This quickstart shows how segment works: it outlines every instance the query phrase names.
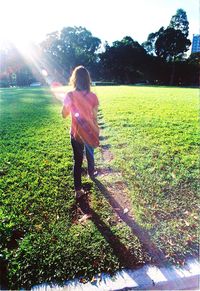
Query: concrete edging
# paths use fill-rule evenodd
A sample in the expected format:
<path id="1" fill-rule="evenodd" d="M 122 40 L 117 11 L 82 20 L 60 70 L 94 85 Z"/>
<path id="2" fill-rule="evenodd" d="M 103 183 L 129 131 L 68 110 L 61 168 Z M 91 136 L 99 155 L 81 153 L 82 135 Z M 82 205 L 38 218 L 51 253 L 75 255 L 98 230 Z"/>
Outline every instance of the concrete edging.
<path id="1" fill-rule="evenodd" d="M 189 259 L 183 267 L 177 267 L 173 266 L 169 267 L 158 267 L 150 265 L 146 265 L 136 270 L 126 270 L 118 271 L 114 277 L 107 274 L 102 274 L 101 280 L 98 279 L 92 283 L 88 282 L 84 284 L 80 283 L 78 279 L 67 281 L 63 287 L 57 285 L 43 284 L 37 285 L 30 289 L 36 291 L 46 291 L 50 290 L 69 291 L 95 291 L 100 290 L 105 291 L 148 290 L 199 290 L 200 284 L 200 262 L 196 259 Z"/>

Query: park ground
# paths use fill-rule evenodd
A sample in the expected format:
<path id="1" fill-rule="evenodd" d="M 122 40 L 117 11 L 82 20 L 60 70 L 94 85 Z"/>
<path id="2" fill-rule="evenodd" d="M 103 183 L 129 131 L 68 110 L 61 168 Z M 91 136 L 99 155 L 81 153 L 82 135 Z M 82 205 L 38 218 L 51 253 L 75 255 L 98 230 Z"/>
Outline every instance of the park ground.
<path id="1" fill-rule="evenodd" d="M 0 229 L 1 235 L 0 247 L 1 273 L 1 284 L 13 289 L 22 287 L 27 288 L 43 282 L 56 282 L 61 284 L 67 279 L 79 278 L 83 281 L 94 280 L 94 275 L 104 272 L 112 273 L 123 268 L 135 268 L 147 263 L 184 265 L 186 258 L 198 255 L 198 229 L 199 222 L 198 189 L 198 89 L 190 88 L 122 86 L 97 86 L 92 89 L 99 96 L 100 105 L 98 117 L 101 134 L 101 146 L 96 151 L 96 165 L 100 175 L 96 181 L 91 181 L 84 174 L 83 184 L 87 193 L 87 202 L 93 215 L 92 219 L 82 222 L 81 204 L 78 208 L 74 196 L 72 170 L 73 163 L 69 135 L 70 121 L 61 119 L 61 103 L 58 97 L 69 88 L 62 88 L 52 91 L 47 88 L 17 88 L 1 89 L 0 95 L 1 99 L 0 117 L 1 121 L 1 163 L 0 167 L 1 189 Z"/>

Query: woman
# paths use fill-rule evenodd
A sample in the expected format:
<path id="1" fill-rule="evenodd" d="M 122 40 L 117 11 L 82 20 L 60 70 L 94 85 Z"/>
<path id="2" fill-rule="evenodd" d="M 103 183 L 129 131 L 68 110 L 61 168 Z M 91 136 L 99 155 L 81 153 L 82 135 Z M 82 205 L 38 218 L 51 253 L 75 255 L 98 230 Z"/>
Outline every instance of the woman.
<path id="1" fill-rule="evenodd" d="M 75 190 L 76 198 L 80 198 L 81 196 L 85 194 L 82 188 L 81 176 L 83 157 L 84 151 L 85 149 L 88 166 L 88 174 L 92 180 L 97 174 L 94 169 L 94 148 L 99 145 L 99 130 L 97 122 L 97 113 L 99 104 L 98 99 L 96 95 L 90 91 L 90 85 L 91 81 L 89 72 L 84 66 L 79 66 L 74 69 L 70 78 L 70 84 L 73 88 L 73 90 L 68 92 L 65 97 L 63 105 L 62 114 L 63 118 L 65 118 L 69 115 L 71 115 L 71 128 L 70 132 L 71 136 L 71 143 L 73 151 L 74 163 L 73 171 L 74 181 L 74 186 Z"/>

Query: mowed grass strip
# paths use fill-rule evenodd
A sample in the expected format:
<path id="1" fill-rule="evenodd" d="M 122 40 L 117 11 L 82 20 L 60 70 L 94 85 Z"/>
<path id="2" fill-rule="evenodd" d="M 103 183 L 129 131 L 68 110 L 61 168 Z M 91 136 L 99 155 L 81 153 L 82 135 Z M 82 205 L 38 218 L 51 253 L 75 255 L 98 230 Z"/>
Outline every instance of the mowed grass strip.
<path id="1" fill-rule="evenodd" d="M 115 155 L 111 165 L 123 174 L 124 181 L 129 187 L 135 219 L 142 227 L 148 230 L 157 246 L 163 250 L 167 258 L 172 262 L 183 264 L 187 256 L 198 254 L 199 202 L 198 186 L 199 166 L 199 133 L 198 120 L 199 114 L 198 89 L 183 88 L 118 86 L 119 87 L 96 87 L 95 91 L 100 96 L 101 112 L 103 119 L 101 132 L 105 139 L 101 143 Z"/>
<path id="2" fill-rule="evenodd" d="M 13 289 L 23 288 L 28 289 L 32 286 L 44 282 L 54 282 L 61 283 L 65 280 L 81 276 L 85 279 L 91 279 L 95 274 L 103 272 L 113 272 L 127 265 L 122 257 L 118 256 L 117 245 L 132 254 L 135 265 L 143 263 L 149 259 L 142 248 L 140 242 L 122 222 L 118 222 L 110 206 L 104 197 L 91 181 L 84 177 L 84 186 L 90 189 L 90 203 L 95 219 L 90 221 L 83 225 L 74 223 L 73 209 L 75 201 L 73 188 L 72 165 L 72 152 L 69 137 L 69 127 L 70 121 L 61 119 L 61 104 L 53 96 L 48 89 L 28 88 L 0 89 L 0 113 L 1 131 L 0 174 L 1 183 L 0 194 L 0 259 L 1 285 Z"/>

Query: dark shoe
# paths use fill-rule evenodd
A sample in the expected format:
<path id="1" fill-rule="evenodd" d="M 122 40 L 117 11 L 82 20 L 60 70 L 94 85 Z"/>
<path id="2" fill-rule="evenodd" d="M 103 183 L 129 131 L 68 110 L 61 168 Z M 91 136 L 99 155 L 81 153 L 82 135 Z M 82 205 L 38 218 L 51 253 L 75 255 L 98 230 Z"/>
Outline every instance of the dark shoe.
<path id="1" fill-rule="evenodd" d="M 98 176 L 98 172 L 96 171 L 93 172 L 95 173 L 89 174 L 90 179 L 93 180 Z"/>
<path id="2" fill-rule="evenodd" d="M 82 188 L 81 190 L 77 190 L 75 191 L 75 195 L 76 199 L 79 199 L 86 194 Z"/>

